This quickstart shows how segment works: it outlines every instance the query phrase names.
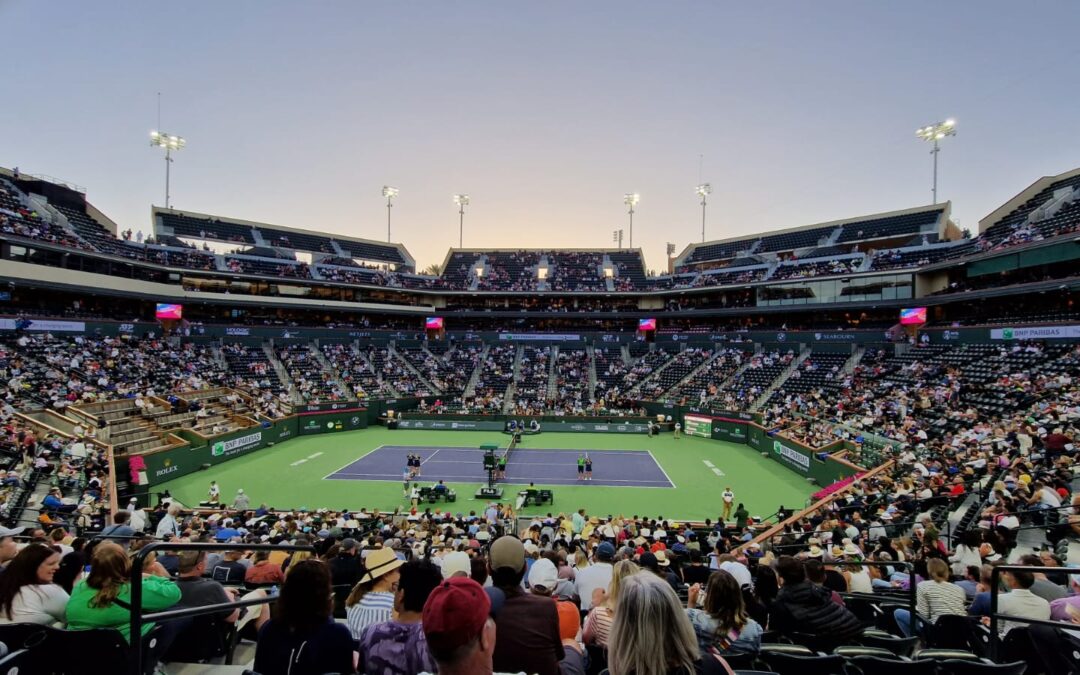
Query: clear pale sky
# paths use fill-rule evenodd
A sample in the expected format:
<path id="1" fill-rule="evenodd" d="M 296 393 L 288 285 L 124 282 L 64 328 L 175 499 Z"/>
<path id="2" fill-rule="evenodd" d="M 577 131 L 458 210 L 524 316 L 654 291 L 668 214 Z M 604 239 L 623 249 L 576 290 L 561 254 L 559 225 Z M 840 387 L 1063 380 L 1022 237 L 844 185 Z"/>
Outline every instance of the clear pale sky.
<path id="1" fill-rule="evenodd" d="M 713 184 L 706 236 L 715 239 L 930 203 L 931 158 L 914 128 L 952 116 L 958 120 L 958 137 L 947 139 L 941 154 L 940 196 L 953 201 L 955 219 L 974 230 L 981 218 L 1039 177 L 1080 166 L 1080 87 L 1078 81 L 1080 2 L 829 2 L 280 2 L 0 1 L 5 40 L 0 117 L 0 164 L 85 185 L 89 200 L 124 227 L 150 230 L 149 205 L 164 202 L 164 162 L 147 138 L 156 125 L 156 91 L 163 94 L 162 128 L 189 140 L 173 166 L 173 205 L 177 208 L 383 240 L 387 231 L 383 183 L 402 190 L 393 210 L 394 241 L 403 241 L 422 267 L 441 260 L 457 239 L 456 191 L 473 197 L 465 218 L 466 247 L 609 247 L 613 229 L 628 225 L 622 194 L 639 191 L 634 240 L 653 269 L 663 268 L 665 241 L 682 248 L 700 238 L 699 155 L 704 155 L 702 179 Z"/>

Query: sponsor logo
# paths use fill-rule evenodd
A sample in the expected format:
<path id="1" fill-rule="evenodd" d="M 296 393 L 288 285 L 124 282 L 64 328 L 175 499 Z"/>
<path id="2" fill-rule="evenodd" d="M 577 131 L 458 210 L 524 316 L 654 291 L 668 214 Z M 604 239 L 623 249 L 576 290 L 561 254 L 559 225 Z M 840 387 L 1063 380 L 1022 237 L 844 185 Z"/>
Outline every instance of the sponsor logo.
<path id="1" fill-rule="evenodd" d="M 942 339 L 947 341 L 958 340 L 960 339 L 960 332 L 956 330 L 946 330 L 942 332 Z"/>
<path id="2" fill-rule="evenodd" d="M 804 472 L 808 472 L 810 465 L 810 457 L 785 446 L 779 441 L 773 441 L 773 452 L 777 455 L 784 461 L 798 468 Z"/>
<path id="3" fill-rule="evenodd" d="M 173 464 L 172 459 L 166 459 L 163 463 L 163 468 L 156 471 L 155 473 L 155 477 L 158 478 L 172 473 L 178 471 L 179 467 Z"/>
<path id="4" fill-rule="evenodd" d="M 350 418 L 350 425 L 354 426 L 358 426 L 360 423 L 360 417 L 355 415 Z"/>
<path id="5" fill-rule="evenodd" d="M 213 444 L 211 453 L 213 457 L 220 457 L 238 453 L 260 444 L 262 440 L 262 431 L 225 441 L 218 441 Z"/>
<path id="6" fill-rule="evenodd" d="M 786 341 L 786 333 L 778 333 L 776 336 L 777 341 L 782 342 Z"/>
<path id="7" fill-rule="evenodd" d="M 813 334 L 816 341 L 847 341 L 854 342 L 856 339 L 856 334 L 847 332 L 825 333 L 819 333 L 821 332 Z"/>
<path id="8" fill-rule="evenodd" d="M 250 336 L 250 328 L 244 327 L 226 327 L 225 334 L 229 336 Z"/>
<path id="9" fill-rule="evenodd" d="M 122 333 L 133 333 L 135 329 L 135 325 L 131 323 L 123 323 L 119 325 L 118 331 Z"/>
<path id="10" fill-rule="evenodd" d="M 86 332 L 86 322 L 57 321 L 45 320 L 25 320 L 30 324 L 24 327 L 28 330 L 54 332 Z M 16 319 L 0 319 L 0 330 L 16 330 Z"/>

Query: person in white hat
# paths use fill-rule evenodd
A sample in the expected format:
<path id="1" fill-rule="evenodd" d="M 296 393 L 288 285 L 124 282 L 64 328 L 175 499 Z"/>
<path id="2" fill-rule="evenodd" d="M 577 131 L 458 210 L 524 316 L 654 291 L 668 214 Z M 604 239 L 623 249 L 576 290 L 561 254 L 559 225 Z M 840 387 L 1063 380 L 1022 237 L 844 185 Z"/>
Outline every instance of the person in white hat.
<path id="1" fill-rule="evenodd" d="M 459 551 L 455 551 L 443 556 L 441 562 L 441 571 L 443 579 L 449 579 L 456 576 L 470 577 L 471 572 L 471 561 L 467 553 Z"/>
<path id="2" fill-rule="evenodd" d="M 15 558 L 18 553 L 18 546 L 13 537 L 21 534 L 25 529 L 25 527 L 8 528 L 0 527 L 0 567 L 6 567 L 11 560 Z"/>
<path id="3" fill-rule="evenodd" d="M 249 497 L 245 494 L 243 489 L 241 488 L 237 490 L 237 494 L 232 505 L 233 509 L 242 510 L 248 509 L 250 505 Z"/>
<path id="4" fill-rule="evenodd" d="M 145 531 L 148 523 L 148 519 L 144 510 L 139 507 L 137 498 L 132 497 L 129 501 L 127 510 L 131 513 L 129 525 L 136 533 Z"/>

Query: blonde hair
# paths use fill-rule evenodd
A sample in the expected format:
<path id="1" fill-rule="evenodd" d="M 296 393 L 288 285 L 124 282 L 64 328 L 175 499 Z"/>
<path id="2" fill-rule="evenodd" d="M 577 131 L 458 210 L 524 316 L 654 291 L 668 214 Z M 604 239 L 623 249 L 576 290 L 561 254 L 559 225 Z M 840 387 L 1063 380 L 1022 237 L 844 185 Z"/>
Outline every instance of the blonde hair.
<path id="1" fill-rule="evenodd" d="M 615 564 L 613 568 L 612 578 L 607 591 L 607 596 L 602 604 L 613 615 L 614 613 L 621 584 L 624 579 L 640 572 L 640 568 L 636 563 L 631 560 L 622 560 Z"/>
<path id="2" fill-rule="evenodd" d="M 608 664 L 610 675 L 665 675 L 673 669 L 681 668 L 690 673 L 695 672 L 694 665 L 700 655 L 697 639 L 691 624 L 675 593 L 667 582 L 652 574 L 633 574 L 622 580 L 617 602 L 620 610 L 615 616 L 608 639 L 609 655 Z"/>

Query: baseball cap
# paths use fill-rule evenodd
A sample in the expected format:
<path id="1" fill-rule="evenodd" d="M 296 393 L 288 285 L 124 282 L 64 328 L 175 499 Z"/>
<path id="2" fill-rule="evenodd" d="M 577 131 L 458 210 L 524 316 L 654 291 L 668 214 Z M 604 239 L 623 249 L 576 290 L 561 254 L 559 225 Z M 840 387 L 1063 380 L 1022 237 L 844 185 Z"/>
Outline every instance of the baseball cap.
<path id="1" fill-rule="evenodd" d="M 445 556 L 442 560 L 442 564 L 441 568 L 443 579 L 450 579 L 455 573 L 462 572 L 468 577 L 471 571 L 471 561 L 468 555 L 464 552 L 454 552 Z"/>
<path id="2" fill-rule="evenodd" d="M 596 558 L 599 560 L 605 560 L 610 561 L 615 556 L 615 547 L 610 543 L 605 541 L 598 545 L 595 551 Z"/>
<path id="3" fill-rule="evenodd" d="M 558 574 L 555 566 L 549 559 L 543 558 L 534 563 L 529 571 L 528 580 L 529 585 L 533 587 L 541 587 L 548 591 L 554 591 L 558 583 Z"/>
<path id="4" fill-rule="evenodd" d="M 726 571 L 732 576 L 741 587 L 753 587 L 752 575 L 747 567 L 741 563 L 734 561 L 727 561 L 719 564 L 719 569 Z"/>
<path id="5" fill-rule="evenodd" d="M 576 638 L 581 626 L 581 616 L 579 611 L 572 602 L 564 601 L 556 602 L 557 607 L 560 637 L 563 640 L 572 640 Z"/>
<path id="6" fill-rule="evenodd" d="M 505 567 L 510 568 L 515 571 L 521 571 L 525 564 L 525 550 L 521 541 L 515 537 L 503 536 L 496 540 L 490 548 L 490 555 L 491 567 L 493 571 Z"/>
<path id="7" fill-rule="evenodd" d="M 488 618 L 491 603 L 483 588 L 475 581 L 467 577 L 456 577 L 445 580 L 432 591 L 425 603 L 422 614 L 422 624 L 427 642 L 436 653 L 450 653 L 470 643 L 480 635 Z"/>

